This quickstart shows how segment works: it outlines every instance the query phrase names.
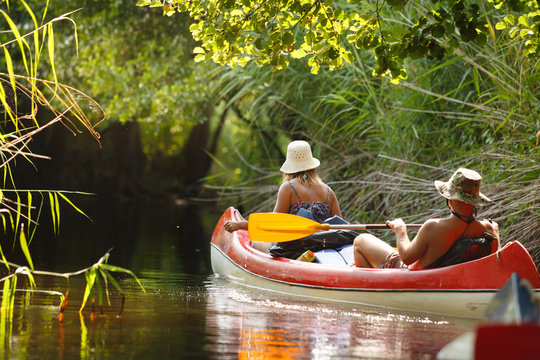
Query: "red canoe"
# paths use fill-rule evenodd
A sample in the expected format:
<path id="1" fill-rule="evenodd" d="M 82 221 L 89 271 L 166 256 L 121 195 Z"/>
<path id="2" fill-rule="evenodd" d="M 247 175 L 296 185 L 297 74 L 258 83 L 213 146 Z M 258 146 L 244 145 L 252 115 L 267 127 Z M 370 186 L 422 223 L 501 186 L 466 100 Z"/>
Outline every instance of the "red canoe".
<path id="1" fill-rule="evenodd" d="M 540 275 L 527 250 L 518 242 L 507 243 L 499 252 L 477 260 L 442 268 L 419 270 L 397 269 L 372 269 L 304 262 L 282 258 L 275 258 L 252 247 L 248 232 L 242 230 L 232 233 L 227 232 L 222 226 L 226 220 L 244 220 L 239 212 L 231 207 L 224 212 L 215 228 L 211 242 L 211 260 L 214 273 L 246 286 L 254 287 L 318 301 L 333 301 L 455 316 L 481 318 L 492 297 L 505 283 L 513 272 L 518 273 L 520 277 L 529 281 L 536 292 L 540 292 Z"/>

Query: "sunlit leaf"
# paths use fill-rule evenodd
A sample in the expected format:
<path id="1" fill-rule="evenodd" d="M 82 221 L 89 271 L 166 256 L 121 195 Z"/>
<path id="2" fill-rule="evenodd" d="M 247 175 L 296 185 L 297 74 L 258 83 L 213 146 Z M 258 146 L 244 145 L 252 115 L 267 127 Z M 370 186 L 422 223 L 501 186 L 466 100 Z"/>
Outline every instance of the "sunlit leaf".
<path id="1" fill-rule="evenodd" d="M 31 228 L 32 210 L 32 203 L 33 197 L 31 192 L 29 190 L 27 193 L 27 214 L 28 228 L 29 232 Z M 31 239 L 30 238 L 29 245 L 31 241 Z"/>
<path id="2" fill-rule="evenodd" d="M 132 276 L 143 291 L 143 292 L 147 292 L 138 278 L 131 270 L 116 266 L 107 264 L 100 264 L 99 266 L 103 268 L 104 270 L 116 272 L 122 272 L 128 274 Z"/>
<path id="3" fill-rule="evenodd" d="M 15 122 L 15 118 L 13 110 L 11 108 L 7 102 L 7 98 L 4 87 L 2 86 L 0 86 L 0 101 L 2 104 L 5 111 L 9 116 L 12 121 Z"/>
<path id="4" fill-rule="evenodd" d="M 10 55 L 6 47 L 4 47 L 4 52 L 6 63 L 7 68 L 12 89 L 15 100 L 16 101 L 17 100 L 16 95 L 17 97 L 16 90 L 16 82 L 14 77 L 14 73 L 12 60 Z"/>
<path id="5" fill-rule="evenodd" d="M 52 220 L 53 229 L 56 235 L 57 233 L 58 235 L 58 227 L 59 227 L 57 219 L 57 212 L 58 206 L 57 202 L 56 195 L 51 192 L 48 193 L 49 199 L 50 209 Z"/>
<path id="6" fill-rule="evenodd" d="M 5 310 L 9 308 L 10 302 L 10 294 L 11 282 L 9 278 L 8 279 L 4 279 L 4 281 L 2 293 L 2 297 L 1 310 L 5 311 Z"/>
<path id="7" fill-rule="evenodd" d="M 100 274 L 104 282 L 105 287 L 105 291 L 107 302 L 107 303 L 109 306 L 111 305 L 110 300 L 108 285 L 108 279 L 106 271 L 105 272 L 102 268 L 98 267 L 99 271 Z"/>
<path id="8" fill-rule="evenodd" d="M 102 270 L 102 272 L 113 285 L 119 292 L 124 292 L 118 283 L 111 274 L 106 271 Z"/>
<path id="9" fill-rule="evenodd" d="M 29 74 L 30 72 L 28 65 L 26 53 L 25 48 L 29 48 L 28 45 L 26 41 L 21 35 L 15 24 L 12 20 L 7 13 L 2 10 L 0 10 L 0 11 L 8 23 L 9 26 L 19 46 L 21 52 L 21 56 L 27 73 Z"/>
<path id="10" fill-rule="evenodd" d="M 21 214 L 22 209 L 21 208 L 21 201 L 20 196 L 18 192 L 16 192 L 16 200 L 17 198 L 16 205 L 16 216 L 15 225 L 15 229 L 19 228 L 19 226 Z"/>
<path id="11" fill-rule="evenodd" d="M 97 268 L 93 267 L 91 269 L 85 272 L 86 284 L 85 291 L 83 297 L 83 299 L 79 312 L 82 312 L 90 295 L 91 295 L 93 287 L 95 282 L 96 276 L 96 269 Z"/>
<path id="12" fill-rule="evenodd" d="M 85 213 L 71 202 L 65 195 L 60 192 L 56 192 L 55 194 L 57 194 L 61 197 L 77 211 L 81 214 L 85 216 L 86 217 L 91 220 Z"/>
<path id="13" fill-rule="evenodd" d="M 98 305 L 99 306 L 101 307 L 103 303 L 102 291 L 101 282 L 99 278 L 99 277 L 96 276 L 95 282 L 96 286 L 97 297 Z"/>
<path id="14" fill-rule="evenodd" d="M 51 71 L 54 79 L 54 82 L 57 83 L 58 81 L 56 73 L 54 58 L 55 52 L 55 40 L 54 35 L 53 24 L 51 23 L 47 26 L 48 30 L 48 49 L 49 59 L 51 67 Z"/>
<path id="15" fill-rule="evenodd" d="M 19 237 L 21 249 L 28 263 L 31 270 L 34 270 L 34 267 L 26 238 L 23 224 L 21 224 L 21 228 Z"/>

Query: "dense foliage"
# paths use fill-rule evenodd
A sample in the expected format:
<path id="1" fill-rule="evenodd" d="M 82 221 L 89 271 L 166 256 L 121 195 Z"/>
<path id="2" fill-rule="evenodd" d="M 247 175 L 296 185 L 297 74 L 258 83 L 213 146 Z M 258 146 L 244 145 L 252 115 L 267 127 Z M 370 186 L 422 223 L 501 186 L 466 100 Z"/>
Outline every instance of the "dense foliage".
<path id="1" fill-rule="evenodd" d="M 170 16 L 177 12 L 187 13 L 195 22 L 189 27 L 193 38 L 200 41 L 201 46 L 195 49 L 196 60 L 212 60 L 217 63 L 233 66 L 244 66 L 248 63 L 269 64 L 276 70 L 286 68 L 291 60 L 306 57 L 312 73 L 317 73 L 321 65 L 326 64 L 330 70 L 342 68 L 343 64 L 354 62 L 354 56 L 347 44 L 352 44 L 355 48 L 372 50 L 377 58 L 373 71 L 377 76 L 390 72 L 393 79 L 406 78 L 403 64 L 406 59 L 430 58 L 440 60 L 460 47 L 460 42 L 482 46 L 495 38 L 495 30 L 506 30 L 512 38 L 520 38 L 524 45 L 522 56 L 536 57 L 540 36 L 539 29 L 540 9 L 537 0 L 492 0 L 485 2 L 459 0 L 409 1 L 403 0 L 373 1 L 369 2 L 334 0 L 319 1 L 303 0 L 273 1 L 247 0 L 210 1 L 206 0 L 189 1 L 181 0 L 138 0 L 138 6 L 161 6 L 165 14 Z"/>
<path id="2" fill-rule="evenodd" d="M 336 190 L 346 216 L 351 220 L 361 222 L 379 222 L 387 218 L 399 216 L 415 222 L 446 213 L 445 205 L 434 189 L 432 180 L 445 179 L 460 165 L 478 170 L 484 177 L 485 192 L 494 200 L 494 204 L 480 209 L 479 216 L 492 218 L 500 223 L 504 241 L 521 240 L 534 255 L 536 262 L 540 261 L 539 233 L 540 209 L 537 201 L 540 169 L 536 134 L 540 128 L 539 99 L 540 95 L 538 57 L 523 57 L 523 43 L 515 40 L 510 34 L 497 33 L 491 42 L 482 46 L 460 43 L 454 54 L 439 61 L 418 60 L 409 64 L 409 78 L 396 86 L 384 79 L 371 77 L 375 63 L 366 53 L 350 48 L 356 60 L 339 71 L 321 70 L 317 76 L 310 76 L 303 71 L 305 60 L 293 63 L 286 69 L 275 73 L 268 67 L 248 67 L 228 71 L 222 78 L 236 93 L 238 119 L 232 118 L 229 129 L 224 135 L 220 165 L 224 175 L 228 173 L 226 192 L 234 204 L 244 204 L 248 210 L 272 210 L 279 179 L 278 169 L 287 143 L 290 139 L 304 139 L 310 142 L 323 164 L 320 169 L 324 177 Z M 215 179 L 216 187 L 224 183 Z"/>

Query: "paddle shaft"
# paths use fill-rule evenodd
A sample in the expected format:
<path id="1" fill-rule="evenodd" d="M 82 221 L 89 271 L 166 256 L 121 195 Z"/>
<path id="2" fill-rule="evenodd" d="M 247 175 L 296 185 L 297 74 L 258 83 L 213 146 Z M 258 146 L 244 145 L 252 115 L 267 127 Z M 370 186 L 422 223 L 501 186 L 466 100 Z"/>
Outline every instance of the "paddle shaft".
<path id="1" fill-rule="evenodd" d="M 348 230 L 390 230 L 390 226 L 383 224 L 321 224 L 322 227 L 321 230 L 333 230 L 337 229 Z M 423 224 L 406 224 L 407 229 L 419 229 Z"/>
<path id="2" fill-rule="evenodd" d="M 339 229 L 348 230 L 390 230 L 391 228 L 385 224 L 322 224 L 309 219 L 291 214 L 279 213 L 254 213 L 250 215 L 248 222 L 248 228 L 249 234 L 252 240 L 262 242 L 282 242 L 289 241 L 301 238 L 322 230 L 326 231 Z M 421 224 L 407 224 L 407 229 L 419 229 Z"/>

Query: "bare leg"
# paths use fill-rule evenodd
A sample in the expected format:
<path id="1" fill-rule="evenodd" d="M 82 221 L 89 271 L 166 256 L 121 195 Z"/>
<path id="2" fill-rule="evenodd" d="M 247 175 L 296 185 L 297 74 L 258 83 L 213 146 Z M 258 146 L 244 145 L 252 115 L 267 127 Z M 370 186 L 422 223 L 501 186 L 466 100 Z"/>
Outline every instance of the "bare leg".
<path id="1" fill-rule="evenodd" d="M 357 250 L 356 246 L 354 246 L 354 254 L 355 266 L 358 267 L 372 267 L 371 265 L 362 253 Z"/>
<path id="2" fill-rule="evenodd" d="M 355 263 L 357 267 L 368 267 L 377 268 L 382 261 L 389 255 L 394 252 L 394 249 L 388 244 L 382 240 L 370 234 L 360 234 L 354 241 L 354 251 Z"/>

